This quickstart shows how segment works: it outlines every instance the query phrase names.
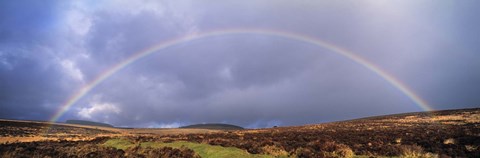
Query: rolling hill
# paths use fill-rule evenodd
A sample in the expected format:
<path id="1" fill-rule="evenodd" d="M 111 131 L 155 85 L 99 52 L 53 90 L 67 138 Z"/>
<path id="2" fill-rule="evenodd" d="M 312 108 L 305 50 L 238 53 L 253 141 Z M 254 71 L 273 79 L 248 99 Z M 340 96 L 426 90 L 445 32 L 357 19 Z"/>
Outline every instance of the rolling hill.
<path id="1" fill-rule="evenodd" d="M 80 120 L 67 120 L 66 123 L 69 124 L 74 124 L 83 125 L 92 126 L 107 127 L 114 127 L 114 126 L 109 124 L 97 122 L 90 121 Z"/>
<path id="2" fill-rule="evenodd" d="M 94 155 L 106 157 L 123 157 L 131 155 L 150 157 L 155 157 L 154 155 L 175 153 L 177 157 L 210 157 L 209 153 L 223 153 L 229 157 L 480 157 L 480 107 L 471 109 L 463 109 L 408 113 L 369 117 L 335 122 L 295 126 L 257 129 L 244 129 L 235 125 L 223 124 L 199 124 L 170 129 L 156 128 L 112 128 L 87 125 L 66 124 L 34 121 L 0 119 L 0 157 L 41 157 L 55 154 L 59 155 L 84 157 Z M 175 157 L 173 154 L 165 157 Z M 245 156 L 238 156 L 241 152 Z"/>
<path id="3" fill-rule="evenodd" d="M 197 124 L 191 125 L 180 127 L 178 128 L 184 128 L 201 129 L 208 129 L 225 130 L 240 130 L 245 128 L 238 126 L 229 124 L 213 123 L 209 123 L 207 124 Z"/>

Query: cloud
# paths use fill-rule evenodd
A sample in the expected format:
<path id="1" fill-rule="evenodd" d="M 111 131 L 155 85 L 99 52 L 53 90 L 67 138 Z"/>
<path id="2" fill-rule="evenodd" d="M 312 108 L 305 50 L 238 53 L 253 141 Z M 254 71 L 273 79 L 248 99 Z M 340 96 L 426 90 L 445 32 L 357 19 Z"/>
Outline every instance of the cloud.
<path id="1" fill-rule="evenodd" d="M 85 80 L 83 78 L 83 75 L 81 71 L 77 68 L 76 67 L 72 61 L 68 60 L 64 60 L 61 62 L 61 66 L 64 68 L 65 72 L 66 73 L 72 77 L 73 78 L 77 80 L 81 81 Z"/>
<path id="2" fill-rule="evenodd" d="M 407 85 L 438 109 L 469 107 L 478 105 L 479 75 L 478 37 L 480 21 L 475 18 L 478 12 L 473 2 L 463 2 L 453 6 L 446 3 L 436 3 L 408 1 L 395 1 L 390 3 L 341 1 L 305 1 L 294 3 L 287 1 L 226 1 L 211 3 L 204 1 L 144 1 L 73 2 L 33 2 L 28 5 L 15 2 L 0 1 L 0 108 L 0 118 L 48 119 L 68 98 L 105 71 L 136 53 L 152 46 L 184 35 L 227 28 L 257 28 L 283 30 L 318 38 L 353 52 L 385 70 Z M 106 79 L 76 103 L 60 120 L 77 118 L 111 123 L 118 126 L 155 127 L 172 127 L 194 123 L 211 123 L 216 122 L 231 123 L 253 128 L 280 125 L 294 125 L 338 120 L 375 115 L 422 110 L 407 97 L 383 79 L 363 66 L 323 48 L 290 39 L 251 34 L 217 36 L 186 42 L 156 52 L 129 65 Z"/>
<path id="3" fill-rule="evenodd" d="M 177 122 L 172 122 L 174 123 L 164 123 L 160 124 L 156 123 L 152 123 L 149 125 L 145 127 L 152 128 L 177 128 L 183 126 L 185 126 L 185 124 Z"/>
<path id="4" fill-rule="evenodd" d="M 83 118 L 90 119 L 93 117 L 103 117 L 104 119 L 108 119 L 110 113 L 111 114 L 120 114 L 121 110 L 115 105 L 111 103 L 104 103 L 92 102 L 90 105 L 90 107 L 84 108 L 80 108 L 80 110 L 78 113 L 79 116 Z"/>
<path id="5" fill-rule="evenodd" d="M 73 10 L 69 12 L 66 18 L 68 21 L 69 28 L 76 34 L 82 36 L 88 33 L 92 24 L 92 19 L 84 14 L 77 10 Z"/>

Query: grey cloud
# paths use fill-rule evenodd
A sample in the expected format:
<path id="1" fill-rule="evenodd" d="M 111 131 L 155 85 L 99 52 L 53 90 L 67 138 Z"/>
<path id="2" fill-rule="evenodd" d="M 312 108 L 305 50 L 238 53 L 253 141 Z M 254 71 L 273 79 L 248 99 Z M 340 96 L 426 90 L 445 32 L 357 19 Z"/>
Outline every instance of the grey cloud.
<path id="1" fill-rule="evenodd" d="M 109 68 L 135 53 L 155 44 L 180 36 L 197 32 L 227 28 L 270 28 L 312 36 L 349 50 L 386 70 L 432 104 L 437 109 L 472 107 L 478 105 L 479 65 L 476 53 L 480 48 L 478 44 L 479 22 L 474 18 L 477 12 L 470 6 L 477 2 L 465 2 L 449 8 L 443 3 L 404 1 L 393 1 L 387 4 L 374 1 L 302 1 L 294 4 L 289 1 L 225 1 L 213 3 L 206 1 L 172 2 L 147 1 L 140 3 L 126 2 L 122 3 L 100 3 L 95 6 L 87 2 L 78 4 L 59 3 L 31 5 L 32 9 L 25 13 L 9 8 L 13 5 L 1 5 L 1 15 L 12 14 L 0 26 L 0 62 L 2 109 L 0 117 L 45 119 L 56 111 L 68 97 Z M 367 68 L 327 49 L 289 39 L 259 35 L 226 35 L 191 41 L 161 50 L 135 62 L 106 79 L 75 104 L 60 120 L 75 118 L 106 122 L 121 126 L 177 126 L 191 123 L 212 122 L 232 123 L 249 127 L 263 127 L 277 125 L 294 125 L 348 119 L 367 116 L 422 110 L 396 88 Z M 84 34 L 77 34 L 68 22 L 69 16 L 58 16 L 77 10 L 91 23 Z M 82 81 L 75 80 L 61 64 L 66 61 L 71 64 L 72 72 L 80 72 L 84 77 Z M 31 15 L 38 15 L 39 20 L 25 21 Z M 13 8 L 26 5 L 16 3 Z M 68 7 L 58 10 L 59 5 Z M 443 8 L 441 13 L 435 8 Z M 38 8 L 51 8 L 45 11 Z"/>

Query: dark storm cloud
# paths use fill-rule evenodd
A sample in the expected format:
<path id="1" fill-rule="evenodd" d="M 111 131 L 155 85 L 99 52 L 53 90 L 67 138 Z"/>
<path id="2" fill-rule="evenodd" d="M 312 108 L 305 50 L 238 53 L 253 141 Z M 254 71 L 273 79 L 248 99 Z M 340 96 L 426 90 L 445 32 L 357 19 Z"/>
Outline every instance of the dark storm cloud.
<path id="1" fill-rule="evenodd" d="M 189 44 L 184 47 L 165 51 L 146 59 L 111 78 L 98 88 L 104 96 L 103 101 L 116 103 L 120 109 L 127 111 L 118 116 L 123 118 L 117 123 L 136 122 L 130 118 L 138 118 L 142 120 L 170 120 L 182 122 L 220 122 L 224 121 L 247 125 L 256 123 L 258 119 L 262 119 L 266 122 L 275 121 L 287 124 L 311 123 L 344 118 L 328 114 L 333 111 L 346 113 L 342 110 L 354 110 L 359 114 L 368 112 L 361 110 L 365 108 L 383 109 L 373 105 L 378 105 L 401 106 L 397 103 L 409 103 L 389 95 L 397 95 L 394 89 L 387 88 L 373 92 L 361 94 L 372 86 L 385 88 L 386 83 L 372 73 L 345 59 L 328 53 L 323 49 L 297 43 L 291 46 L 292 42 L 273 38 L 267 38 L 269 42 L 265 43 L 260 41 L 256 44 L 248 41 L 248 37 L 233 37 L 224 39 L 210 40 Z M 390 102 L 383 100 L 375 101 L 371 98 L 389 98 Z M 236 43 L 235 46 L 221 47 L 228 43 Z M 208 43 L 215 43 L 221 46 L 208 46 Z M 304 49 L 298 49 L 297 44 L 302 45 Z M 331 105 L 341 109 L 330 109 Z M 371 84 L 372 79 L 379 83 Z M 354 104 L 359 104 L 364 106 L 350 106 Z M 365 73 L 370 75 L 361 78 Z"/>
<path id="2" fill-rule="evenodd" d="M 458 3 L 450 5 L 444 4 L 437 4 L 429 7 L 442 10 L 446 12 L 436 12 L 430 11 L 425 14 L 432 20 L 432 27 L 444 29 L 449 31 L 438 31 L 443 36 L 440 43 L 431 52 L 435 52 L 435 56 L 426 59 L 427 64 L 419 68 L 423 74 L 417 73 L 415 78 L 421 78 L 417 76 L 425 76 L 424 85 L 422 87 L 427 99 L 431 100 L 432 104 L 439 108 L 451 108 L 454 106 L 479 107 L 480 98 L 478 96 L 480 93 L 479 85 L 480 75 L 477 70 L 480 68 L 479 55 L 480 47 L 479 43 L 480 39 L 480 20 L 474 16 L 480 12 L 474 7 L 480 5 L 478 1 L 470 1 L 462 3 Z"/>
<path id="3" fill-rule="evenodd" d="M 22 3 L 18 3 L 6 1 L 2 1 L 0 4 L 2 8 L 0 11 L 0 18 L 2 19 L 0 22 L 0 42 L 3 44 L 9 43 L 14 44 L 31 44 L 38 41 L 35 41 L 44 37 L 48 34 L 48 29 L 52 27 L 51 23 L 56 20 L 57 17 L 56 10 L 58 10 L 58 6 L 52 3 L 45 2 L 31 1 L 28 2 L 28 6 Z"/>
<path id="4" fill-rule="evenodd" d="M 42 3 L 29 5 L 16 3 L 1 5 L 0 16 L 5 17 L 0 23 L 1 104 L 2 111 L 0 117 L 34 119 L 46 119 L 56 111 L 68 97 L 109 68 L 135 53 L 155 44 L 183 35 L 224 28 L 271 28 L 304 34 L 328 41 L 340 47 L 348 49 L 378 65 L 402 81 L 438 109 L 473 107 L 478 104 L 480 74 L 477 70 L 480 66 L 478 53 L 479 21 L 475 19 L 477 2 L 465 1 L 452 6 L 442 3 L 403 1 L 382 2 L 374 1 L 305 1 L 294 3 L 287 1 L 257 1 L 253 2 L 227 1 L 213 3 L 204 1 L 178 2 L 152 1 L 136 1 L 102 2 L 88 1 L 56 4 Z M 172 127 L 191 123 L 212 122 L 232 123 L 250 127 L 314 123 L 383 114 L 422 110 L 397 89 L 373 72 L 347 58 L 320 47 L 289 39 L 259 35 L 231 35 L 207 38 L 184 43 L 164 49 L 137 61 L 109 77 L 81 99 L 63 116 L 61 120 L 73 118 L 107 122 L 118 126 L 157 127 Z M 27 7 L 25 12 L 18 7 Z"/>
<path id="5" fill-rule="evenodd" d="M 1 20 L 0 25 L 0 103 L 1 108 L 0 117 L 5 118 L 34 119 L 46 119 L 51 113 L 52 107 L 56 105 L 64 97 L 62 87 L 62 72 L 51 62 L 56 59 L 50 50 L 44 46 L 49 40 L 48 33 L 48 29 L 52 28 L 51 23 L 58 17 L 55 13 L 57 6 L 51 3 L 32 1 L 27 5 L 13 2 L 3 1 L 0 4 L 0 16 Z"/>

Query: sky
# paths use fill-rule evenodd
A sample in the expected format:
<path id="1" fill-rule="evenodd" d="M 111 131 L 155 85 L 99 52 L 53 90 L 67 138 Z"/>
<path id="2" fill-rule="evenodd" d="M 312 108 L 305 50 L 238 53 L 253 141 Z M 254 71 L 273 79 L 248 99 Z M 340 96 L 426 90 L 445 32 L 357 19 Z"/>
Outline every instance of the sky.
<path id="1" fill-rule="evenodd" d="M 250 128 L 256 128 L 310 124 L 379 115 L 418 111 L 480 107 L 480 9 L 480 0 L 446 0 L 442 1 L 426 0 L 344 0 L 313 0 L 289 1 L 285 0 L 225 1 L 202 0 L 162 1 L 153 0 L 83 1 L 25 1 L 0 1 L 0 118 L 35 120 L 51 120 L 57 114 L 60 122 L 70 119 L 78 119 L 102 122 L 124 127 L 158 127 L 167 128 L 199 123 L 228 123 Z M 181 37 L 227 29 L 250 30 L 255 29 L 280 31 L 321 40 L 359 56 L 391 76 L 428 104 L 429 108 L 421 107 L 396 86 L 364 65 L 327 48 L 294 39 L 255 33 L 245 34 L 227 34 L 178 43 L 164 49 L 156 50 L 109 75 L 62 112 L 69 99 L 113 67 L 145 49 Z"/>

